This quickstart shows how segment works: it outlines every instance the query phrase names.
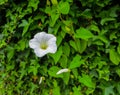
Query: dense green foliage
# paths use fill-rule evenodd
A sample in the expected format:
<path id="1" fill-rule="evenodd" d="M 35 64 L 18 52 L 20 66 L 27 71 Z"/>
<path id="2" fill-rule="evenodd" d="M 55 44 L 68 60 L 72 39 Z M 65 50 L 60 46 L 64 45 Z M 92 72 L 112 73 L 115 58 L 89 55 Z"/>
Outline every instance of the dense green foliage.
<path id="1" fill-rule="evenodd" d="M 120 95 L 120 7 L 119 0 L 0 0 L 0 95 Z M 38 58 L 33 51 L 29 46 L 29 40 L 34 37 L 35 34 L 42 31 L 46 31 L 48 33 L 54 34 L 57 38 L 57 43 L 58 49 L 55 54 L 48 54 L 42 58 Z M 55 75 L 61 68 L 69 68 L 70 72 L 63 73 L 59 75 Z M 39 84 L 40 78 L 41 76 L 43 80 L 41 84 Z"/>

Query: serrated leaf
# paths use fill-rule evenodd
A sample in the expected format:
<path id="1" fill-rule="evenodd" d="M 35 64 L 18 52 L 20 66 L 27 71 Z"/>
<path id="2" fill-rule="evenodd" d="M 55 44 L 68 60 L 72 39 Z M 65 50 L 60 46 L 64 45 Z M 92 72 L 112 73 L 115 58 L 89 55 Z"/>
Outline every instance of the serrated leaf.
<path id="1" fill-rule="evenodd" d="M 77 38 L 80 38 L 85 40 L 89 40 L 87 39 L 91 38 L 95 36 L 88 30 L 82 27 L 78 29 L 77 28 L 75 35 L 73 35 Z"/>
<path id="2" fill-rule="evenodd" d="M 60 12 L 60 13 L 64 14 L 68 14 L 70 9 L 70 6 L 68 2 L 62 2 L 62 0 L 59 4 L 58 8 Z"/>
<path id="3" fill-rule="evenodd" d="M 69 68 L 72 69 L 79 67 L 80 67 L 80 65 L 84 63 L 84 62 L 85 61 L 81 60 L 81 56 L 80 55 L 76 55 L 73 59 L 71 63 L 70 64 Z"/>

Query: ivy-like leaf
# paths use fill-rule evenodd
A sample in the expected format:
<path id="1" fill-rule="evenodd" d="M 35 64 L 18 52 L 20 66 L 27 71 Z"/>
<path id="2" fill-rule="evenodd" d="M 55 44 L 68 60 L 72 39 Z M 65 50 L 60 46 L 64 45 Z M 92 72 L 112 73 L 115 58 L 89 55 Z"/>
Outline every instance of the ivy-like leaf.
<path id="1" fill-rule="evenodd" d="M 88 30 L 82 27 L 78 29 L 77 28 L 75 35 L 73 35 L 77 38 L 80 38 L 85 40 L 89 40 L 87 39 L 91 38 L 95 36 Z"/>
<path id="2" fill-rule="evenodd" d="M 92 81 L 91 77 L 87 75 L 83 74 L 82 76 L 79 76 L 79 82 L 84 84 L 85 86 L 93 88 L 95 87 L 95 85 Z"/>
<path id="3" fill-rule="evenodd" d="M 81 56 L 80 55 L 76 55 L 73 59 L 71 63 L 70 64 L 69 68 L 72 69 L 77 67 L 81 67 L 79 66 L 84 63 L 84 62 L 85 61 L 81 60 Z"/>
<path id="4" fill-rule="evenodd" d="M 59 4 L 58 8 L 60 12 L 60 13 L 64 14 L 68 14 L 70 9 L 70 6 L 68 2 L 62 2 L 62 0 Z"/>

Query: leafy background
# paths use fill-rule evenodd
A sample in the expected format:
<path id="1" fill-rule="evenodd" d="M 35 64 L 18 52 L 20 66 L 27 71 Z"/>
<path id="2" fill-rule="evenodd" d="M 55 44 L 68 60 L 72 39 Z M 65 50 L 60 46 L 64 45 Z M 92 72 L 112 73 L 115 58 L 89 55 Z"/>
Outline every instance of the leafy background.
<path id="1" fill-rule="evenodd" d="M 120 7 L 119 0 L 57 0 L 0 0 L 0 95 L 120 95 L 120 47 Z M 55 54 L 48 54 L 41 58 L 36 57 L 32 49 L 30 49 L 28 44 L 30 39 L 34 37 L 35 34 L 42 31 L 46 31 L 48 33 L 54 34 L 57 38 L 57 43 L 58 49 Z M 56 72 L 63 68 L 69 68 L 71 72 L 64 73 L 56 76 Z M 41 84 L 38 84 L 41 76 L 43 80 Z"/>

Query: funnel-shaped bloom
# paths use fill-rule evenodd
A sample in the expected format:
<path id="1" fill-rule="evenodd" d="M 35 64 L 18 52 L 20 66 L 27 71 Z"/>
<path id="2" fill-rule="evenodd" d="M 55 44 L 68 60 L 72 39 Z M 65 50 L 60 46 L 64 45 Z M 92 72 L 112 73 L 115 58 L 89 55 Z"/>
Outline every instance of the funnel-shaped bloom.
<path id="1" fill-rule="evenodd" d="M 39 32 L 41 33 L 37 33 L 34 37 L 34 38 L 29 41 L 29 44 L 30 48 L 34 49 L 34 51 L 36 55 L 36 56 L 41 57 L 42 57 L 48 53 L 55 53 L 57 49 L 56 41 L 56 37 L 54 35 L 45 33 L 46 32 Z"/>

